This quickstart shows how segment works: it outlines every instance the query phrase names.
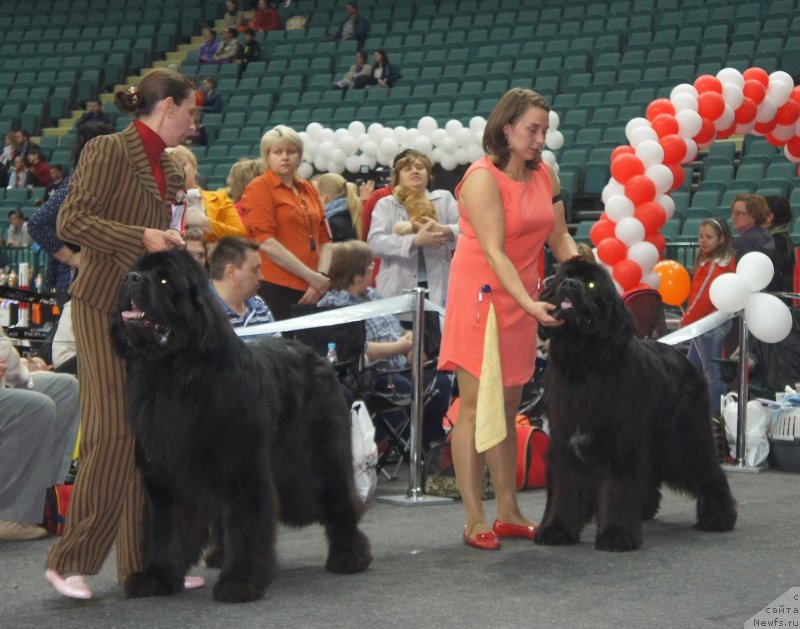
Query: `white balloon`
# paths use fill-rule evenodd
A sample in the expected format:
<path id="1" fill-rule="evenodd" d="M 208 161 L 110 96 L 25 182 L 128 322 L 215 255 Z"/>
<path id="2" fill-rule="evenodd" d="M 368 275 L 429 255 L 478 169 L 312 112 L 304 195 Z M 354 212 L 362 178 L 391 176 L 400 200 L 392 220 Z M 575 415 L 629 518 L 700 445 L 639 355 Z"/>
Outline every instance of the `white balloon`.
<path id="1" fill-rule="evenodd" d="M 314 162 L 313 157 L 315 157 L 318 151 L 319 145 L 317 141 L 309 139 L 303 143 L 303 156 L 306 161 Z M 312 159 L 306 159 L 310 155 Z"/>
<path id="2" fill-rule="evenodd" d="M 652 140 L 645 140 L 638 144 L 635 150 L 635 154 L 646 167 L 656 164 L 662 164 L 664 160 L 664 149 L 658 141 Z"/>
<path id="3" fill-rule="evenodd" d="M 626 124 L 625 131 L 626 136 L 630 141 L 631 133 L 637 129 L 644 127 L 650 128 L 650 122 L 645 118 L 639 117 L 635 117 Z"/>
<path id="4" fill-rule="evenodd" d="M 793 138 L 795 134 L 795 124 L 791 125 L 778 125 L 772 130 L 771 135 L 776 139 L 781 142 L 787 142 Z"/>
<path id="5" fill-rule="evenodd" d="M 351 173 L 357 173 L 360 171 L 361 161 L 360 157 L 356 155 L 352 155 L 346 158 L 345 164 L 346 170 Z"/>
<path id="6" fill-rule="evenodd" d="M 328 172 L 328 167 L 326 158 L 321 157 L 317 157 L 314 161 L 313 166 L 316 171 L 321 172 Z"/>
<path id="7" fill-rule="evenodd" d="M 309 137 L 308 133 L 305 131 L 299 131 L 298 134 L 304 146 L 307 141 L 308 141 Z"/>
<path id="8" fill-rule="evenodd" d="M 383 125 L 379 123 L 373 123 L 369 125 L 367 131 L 368 135 L 375 141 L 378 142 L 382 139 L 381 134 L 383 129 Z"/>
<path id="9" fill-rule="evenodd" d="M 329 160 L 327 167 L 328 172 L 337 173 L 335 174 L 340 174 L 345 171 L 345 167 L 344 162 L 340 162 L 331 160 Z"/>
<path id="10" fill-rule="evenodd" d="M 331 128 L 323 127 L 317 135 L 317 141 L 321 143 L 333 140 L 334 136 L 334 132 Z"/>
<path id="11" fill-rule="evenodd" d="M 709 292 L 710 299 L 713 305 L 722 312 L 733 313 L 740 311 L 745 307 L 752 295 L 752 291 L 748 282 L 745 278 L 735 273 L 726 273 L 717 277 L 712 283 Z"/>
<path id="12" fill-rule="evenodd" d="M 550 110 L 548 115 L 549 117 L 549 128 L 552 130 L 557 130 L 560 123 L 560 118 L 558 114 L 554 110 Z"/>
<path id="13" fill-rule="evenodd" d="M 362 154 L 360 157 L 361 161 L 361 165 L 367 167 L 371 170 L 377 166 L 377 158 L 373 155 Z"/>
<path id="14" fill-rule="evenodd" d="M 607 203 L 610 198 L 617 195 L 624 195 L 624 185 L 619 182 L 612 177 L 603 189 L 601 196 L 604 203 Z"/>
<path id="15" fill-rule="evenodd" d="M 684 110 L 677 113 L 675 117 L 679 125 L 679 135 L 685 139 L 691 139 L 702 129 L 702 118 L 696 111 L 688 110 Z"/>
<path id="16" fill-rule="evenodd" d="M 338 144 L 339 148 L 347 155 L 353 155 L 357 151 L 358 147 L 357 141 L 348 133 L 344 136 L 338 139 Z"/>
<path id="17" fill-rule="evenodd" d="M 308 179 L 313 176 L 314 171 L 314 167 L 310 163 L 304 162 L 299 165 L 297 172 L 299 176 L 304 179 Z"/>
<path id="18" fill-rule="evenodd" d="M 784 82 L 778 79 L 772 79 L 772 74 L 770 80 L 767 90 L 766 96 L 772 99 L 778 107 L 783 106 L 788 100 L 791 94 L 793 88 L 792 84 Z"/>
<path id="19" fill-rule="evenodd" d="M 467 149 L 469 157 L 470 163 L 479 159 L 484 155 L 483 150 L 481 146 L 477 144 L 471 144 Z M 542 151 L 542 159 L 547 161 L 547 157 L 548 153 L 553 159 L 552 167 L 555 163 L 555 156 L 548 151 Z"/>
<path id="20" fill-rule="evenodd" d="M 439 163 L 439 165 L 446 154 L 441 148 L 438 147 L 433 149 L 431 154 L 431 158 L 434 163 Z"/>
<path id="21" fill-rule="evenodd" d="M 631 200 L 623 194 L 619 194 L 609 198 L 605 205 L 605 212 L 607 216 L 612 222 L 617 223 L 624 218 L 633 217 L 635 212 L 635 208 Z"/>
<path id="22" fill-rule="evenodd" d="M 388 156 L 383 153 L 379 150 L 376 156 L 378 163 L 383 166 L 391 166 L 393 160 L 393 156 Z"/>
<path id="23" fill-rule="evenodd" d="M 448 136 L 441 141 L 438 146 L 448 155 L 452 155 L 458 147 L 457 143 L 452 137 Z"/>
<path id="24" fill-rule="evenodd" d="M 551 168 L 555 168 L 557 166 L 555 154 L 548 150 L 543 150 L 541 156 L 542 160 L 548 164 Z M 481 152 L 482 154 L 482 149 Z"/>
<path id="25" fill-rule="evenodd" d="M 662 164 L 654 164 L 647 167 L 645 171 L 645 176 L 649 178 L 654 183 L 658 194 L 663 194 L 669 191 L 672 187 L 674 181 L 674 177 L 671 170 L 666 166 Z"/>
<path id="26" fill-rule="evenodd" d="M 723 113 L 714 123 L 716 130 L 726 130 L 734 124 L 735 120 L 735 114 L 733 109 L 730 105 L 726 103 Z"/>
<path id="27" fill-rule="evenodd" d="M 717 73 L 716 77 L 723 85 L 723 91 L 726 84 L 734 85 L 742 89 L 745 81 L 741 72 L 737 69 L 728 67 L 729 68 L 724 68 Z"/>
<path id="28" fill-rule="evenodd" d="M 432 140 L 428 136 L 420 135 L 412 140 L 410 144 L 411 148 L 427 155 L 431 152 L 433 148 L 433 144 Z"/>
<path id="29" fill-rule="evenodd" d="M 758 107 L 756 118 L 756 123 L 765 123 L 773 120 L 777 111 L 777 106 L 774 100 L 769 96 L 765 96 L 762 102 Z"/>
<path id="30" fill-rule="evenodd" d="M 358 138 L 362 135 L 366 133 L 366 127 L 363 122 L 355 120 L 351 122 L 348 126 L 348 130 L 354 138 Z"/>
<path id="31" fill-rule="evenodd" d="M 769 76 L 770 85 L 773 82 L 780 82 L 784 83 L 792 88 L 794 87 L 794 83 L 791 75 L 784 71 L 779 70 L 771 73 Z"/>
<path id="32" fill-rule="evenodd" d="M 653 272 L 648 273 L 643 275 L 642 282 L 646 284 L 652 288 L 657 290 L 660 284 L 660 277 L 657 273 Z"/>
<path id="33" fill-rule="evenodd" d="M 455 139 L 459 130 L 463 129 L 463 125 L 458 119 L 452 119 L 447 121 L 445 125 L 445 129 L 450 137 Z"/>
<path id="34" fill-rule="evenodd" d="M 552 150 L 558 150 L 563 147 L 564 143 L 564 136 L 560 131 L 556 130 L 552 130 L 552 126 L 548 131 L 545 137 L 545 142 L 546 146 Z"/>
<path id="35" fill-rule="evenodd" d="M 474 133 L 475 143 L 478 145 L 482 147 L 483 145 L 483 136 L 484 136 L 483 132 L 476 132 Z"/>
<path id="36" fill-rule="evenodd" d="M 358 136 L 357 141 L 359 149 L 363 151 L 364 147 L 367 143 L 372 142 L 372 140 L 368 134 L 365 132 Z"/>
<path id="37" fill-rule="evenodd" d="M 675 96 L 681 94 L 687 94 L 692 96 L 696 99 L 698 95 L 696 88 L 692 85 L 687 83 L 683 83 L 678 85 L 673 88 L 670 94 L 670 101 Z"/>
<path id="38" fill-rule="evenodd" d="M 441 146 L 442 141 L 448 137 L 447 131 L 444 129 L 437 129 L 431 133 L 428 137 L 432 140 L 434 145 Z"/>
<path id="39" fill-rule="evenodd" d="M 554 172 L 557 177 L 560 171 L 560 167 L 558 163 L 554 163 L 556 164 L 551 165 L 551 167 Z"/>
<path id="40" fill-rule="evenodd" d="M 401 146 L 407 143 L 407 139 L 408 129 L 403 126 L 399 126 L 394 128 L 394 138 Z"/>
<path id="41" fill-rule="evenodd" d="M 674 216 L 676 208 L 675 203 L 672 197 L 667 194 L 663 194 L 656 197 L 655 202 L 662 206 L 664 209 L 668 221 Z"/>
<path id="42" fill-rule="evenodd" d="M 469 127 L 472 132 L 482 134 L 485 128 L 486 124 L 486 119 L 481 116 L 475 116 L 470 119 L 469 123 Z M 550 126 L 552 127 L 552 117 Z M 549 114 L 553 114 L 552 110 Z"/>
<path id="43" fill-rule="evenodd" d="M 423 116 L 418 122 L 417 127 L 420 132 L 430 137 L 433 132 L 438 128 L 438 124 L 434 118 L 430 116 Z"/>
<path id="44" fill-rule="evenodd" d="M 350 135 L 349 131 L 345 128 L 337 128 L 334 132 L 334 137 L 335 141 L 341 140 L 344 137 L 349 137 Z"/>
<path id="45" fill-rule="evenodd" d="M 731 83 L 723 83 L 723 97 L 726 103 L 734 110 L 738 109 L 741 105 L 744 98 L 744 94 L 742 89 L 739 85 Z"/>
<path id="46" fill-rule="evenodd" d="M 457 165 L 456 158 L 451 155 L 444 155 L 440 163 L 443 169 L 447 171 L 451 171 L 455 169 Z"/>
<path id="47" fill-rule="evenodd" d="M 677 112 L 686 111 L 697 111 L 699 107 L 697 97 L 685 93 L 681 93 L 674 96 L 670 99 Z"/>
<path id="48" fill-rule="evenodd" d="M 363 153 L 369 156 L 376 156 L 378 149 L 378 144 L 374 140 L 370 139 L 362 146 Z"/>
<path id="49" fill-rule="evenodd" d="M 456 140 L 461 147 L 466 148 L 473 144 L 473 140 L 474 138 L 473 133 L 470 129 L 461 127 L 463 128 L 459 129 L 455 136 Z"/>
<path id="50" fill-rule="evenodd" d="M 470 161 L 467 148 L 460 147 L 456 149 L 454 154 L 457 164 L 462 165 L 469 163 Z"/>
<path id="51" fill-rule="evenodd" d="M 642 143 L 646 141 L 653 141 L 657 142 L 658 136 L 654 129 L 649 126 L 642 126 L 631 131 L 630 139 L 630 143 L 635 149 Z"/>
<path id="52" fill-rule="evenodd" d="M 395 140 L 391 137 L 387 137 L 382 139 L 379 144 L 379 152 L 388 157 L 391 162 L 399 151 L 399 146 Z"/>
<path id="53" fill-rule="evenodd" d="M 698 154 L 699 150 L 696 142 L 691 138 L 684 138 L 687 148 L 686 153 L 681 161 L 681 164 L 686 164 L 694 161 Z"/>
<path id="54" fill-rule="evenodd" d="M 416 138 L 421 136 L 419 130 L 415 128 L 408 128 L 406 135 L 406 142 L 409 146 L 413 143 Z"/>
<path id="55" fill-rule="evenodd" d="M 313 139 L 318 139 L 319 133 L 323 130 L 323 126 L 317 122 L 311 122 L 306 126 L 306 131 L 309 137 Z"/>
<path id="56" fill-rule="evenodd" d="M 635 262 L 642 270 L 643 276 L 650 272 L 659 259 L 659 252 L 655 245 L 649 242 L 643 241 L 632 245 L 628 250 L 627 258 Z"/>
<path id="57" fill-rule="evenodd" d="M 741 135 L 748 135 L 753 132 L 756 122 L 754 120 L 749 123 L 743 124 L 737 124 L 735 131 L 736 134 Z"/>
<path id="58" fill-rule="evenodd" d="M 329 159 L 332 153 L 336 147 L 333 141 L 329 140 L 330 141 L 325 141 L 320 144 L 317 153 L 318 156 L 326 160 Z"/>
<path id="59" fill-rule="evenodd" d="M 329 160 L 329 164 L 344 167 L 346 160 L 346 156 L 344 152 L 339 148 L 335 148 L 331 153 Z M 336 172 L 341 172 L 340 170 Z"/>
<path id="60" fill-rule="evenodd" d="M 736 270 L 736 274 L 746 279 L 752 291 L 756 292 L 764 289 L 772 280 L 774 273 L 774 266 L 772 260 L 764 253 L 754 251 L 744 255 L 737 263 Z"/>
<path id="61" fill-rule="evenodd" d="M 788 306 L 777 297 L 769 294 L 757 293 L 752 296 L 745 308 L 745 322 L 750 332 L 758 339 L 766 343 L 777 343 L 785 339 L 792 330 L 792 317 Z"/>
<path id="62" fill-rule="evenodd" d="M 621 241 L 629 247 L 642 241 L 645 235 L 645 228 L 637 218 L 627 217 L 622 219 L 616 224 L 615 231 L 615 236 Z"/>

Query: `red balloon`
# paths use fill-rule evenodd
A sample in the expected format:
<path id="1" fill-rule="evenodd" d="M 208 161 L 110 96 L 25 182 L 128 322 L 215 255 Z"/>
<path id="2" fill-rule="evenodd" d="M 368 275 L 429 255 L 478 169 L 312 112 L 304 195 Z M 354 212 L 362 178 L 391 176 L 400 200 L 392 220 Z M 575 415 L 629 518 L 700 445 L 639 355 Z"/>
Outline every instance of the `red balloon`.
<path id="1" fill-rule="evenodd" d="M 679 134 L 671 134 L 661 137 L 659 141 L 664 151 L 664 163 L 678 163 L 685 157 L 687 148 L 685 140 Z"/>
<path id="2" fill-rule="evenodd" d="M 635 175 L 629 179 L 625 185 L 625 194 L 634 205 L 635 207 L 654 199 L 656 195 L 656 187 L 652 180 L 643 175 Z"/>
<path id="3" fill-rule="evenodd" d="M 618 156 L 626 154 L 635 155 L 635 150 L 632 146 L 628 145 L 622 145 L 615 148 L 612 152 L 610 156 L 610 162 L 613 163 Z"/>
<path id="4" fill-rule="evenodd" d="M 597 246 L 597 256 L 603 263 L 609 266 L 613 266 L 621 260 L 626 259 L 627 255 L 627 246 L 621 241 L 614 237 L 608 237 L 601 241 Z"/>
<path id="5" fill-rule="evenodd" d="M 721 94 L 713 91 L 707 91 L 698 95 L 698 112 L 703 118 L 707 118 L 713 121 L 718 119 L 724 113 L 725 107 L 725 101 Z"/>
<path id="6" fill-rule="evenodd" d="M 666 223 L 666 212 L 662 206 L 654 201 L 650 201 L 637 206 L 635 209 L 634 217 L 638 219 L 645 228 L 646 232 L 653 232 L 658 230 Z"/>
<path id="7" fill-rule="evenodd" d="M 702 116 L 702 126 L 700 131 L 693 138 L 698 145 L 704 145 L 710 142 L 714 139 L 716 130 L 712 121 Z"/>
<path id="8" fill-rule="evenodd" d="M 603 215 L 600 220 L 593 225 L 590 230 L 590 240 L 596 247 L 601 242 L 607 238 L 614 237 L 615 235 L 615 224 L 608 219 Z"/>
<path id="9" fill-rule="evenodd" d="M 762 123 L 756 122 L 754 129 L 754 131 L 763 135 L 769 134 L 777 125 L 777 121 L 773 118 L 772 120 Z"/>
<path id="10" fill-rule="evenodd" d="M 763 85 L 765 89 L 769 86 L 769 77 L 768 73 L 764 70 L 758 67 L 754 67 L 746 70 L 742 73 L 745 81 L 752 80 L 759 82 Z"/>
<path id="11" fill-rule="evenodd" d="M 789 140 L 787 144 L 787 149 L 790 154 L 796 157 L 800 157 L 800 136 L 796 136 Z"/>
<path id="12" fill-rule="evenodd" d="M 772 145 L 778 148 L 782 148 L 787 142 L 775 138 L 772 134 L 768 133 L 764 135 L 767 142 Z"/>
<path id="13" fill-rule="evenodd" d="M 739 124 L 748 124 L 754 120 L 757 114 L 757 105 L 755 101 L 749 97 L 745 96 L 742 103 L 739 108 L 735 110 L 735 121 Z"/>
<path id="14" fill-rule="evenodd" d="M 631 260 L 625 259 L 616 263 L 613 267 L 612 276 L 624 290 L 628 290 L 639 283 L 642 277 L 642 271 L 638 264 Z"/>
<path id="15" fill-rule="evenodd" d="M 651 121 L 651 126 L 657 134 L 659 138 L 669 135 L 679 133 L 679 124 L 674 116 L 667 114 L 660 114 Z"/>
<path id="16" fill-rule="evenodd" d="M 610 170 L 614 179 L 623 184 L 624 184 L 632 177 L 638 175 L 643 175 L 645 170 L 644 166 L 640 159 L 633 154 L 623 153 L 611 162 Z"/>
<path id="17" fill-rule="evenodd" d="M 645 236 L 644 241 L 649 242 L 654 245 L 657 249 L 659 253 L 659 258 L 663 258 L 664 251 L 666 246 L 666 241 L 664 236 L 658 231 L 652 232 L 647 232 Z"/>
<path id="18" fill-rule="evenodd" d="M 790 99 L 782 106 L 777 110 L 775 119 L 779 125 L 790 125 L 795 123 L 800 115 L 800 106 L 794 101 Z"/>
<path id="19" fill-rule="evenodd" d="M 683 185 L 685 178 L 685 172 L 683 168 L 680 164 L 671 164 L 665 164 L 671 171 L 673 175 L 673 179 L 672 190 L 678 189 Z"/>
<path id="20" fill-rule="evenodd" d="M 737 124 L 734 120 L 734 123 L 727 129 L 717 131 L 717 139 L 724 139 L 729 137 L 734 134 L 737 126 Z"/>
<path id="21" fill-rule="evenodd" d="M 674 116 L 676 112 L 674 106 L 668 98 L 660 98 L 651 102 L 647 107 L 646 114 L 647 119 L 652 122 L 657 116 L 664 114 Z"/>
<path id="22" fill-rule="evenodd" d="M 800 105 L 800 86 L 795 86 L 792 91 L 789 98 Z"/>
<path id="23" fill-rule="evenodd" d="M 752 80 L 746 80 L 743 87 L 743 90 L 745 97 L 750 98 L 757 106 L 761 103 L 766 95 L 766 86 L 759 81 L 750 79 Z"/>
<path id="24" fill-rule="evenodd" d="M 722 95 L 722 83 L 714 75 L 703 75 L 694 80 L 694 86 L 700 95 L 701 94 L 709 92 L 713 92 Z"/>

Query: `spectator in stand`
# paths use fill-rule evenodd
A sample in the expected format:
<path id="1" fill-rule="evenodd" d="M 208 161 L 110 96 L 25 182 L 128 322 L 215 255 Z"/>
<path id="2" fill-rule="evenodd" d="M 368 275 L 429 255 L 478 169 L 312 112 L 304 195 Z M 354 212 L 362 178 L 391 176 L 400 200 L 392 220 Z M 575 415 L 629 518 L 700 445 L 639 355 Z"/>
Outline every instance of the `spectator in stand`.
<path id="1" fill-rule="evenodd" d="M 249 28 L 244 30 L 243 35 L 243 43 L 239 48 L 237 57 L 234 61 L 240 65 L 239 71 L 240 75 L 245 71 L 249 63 L 260 60 L 261 56 L 261 49 L 254 37 L 254 31 Z"/>
<path id="2" fill-rule="evenodd" d="M 87 101 L 87 110 L 77 121 L 76 126 L 79 127 L 87 123 L 100 123 L 113 125 L 113 120 L 109 115 L 102 111 L 102 107 L 100 102 L 96 100 Z"/>
<path id="3" fill-rule="evenodd" d="M 243 12 L 240 9 L 238 0 L 226 0 L 226 10 L 222 18 L 224 28 L 234 27 L 238 32 L 244 25 L 245 21 Z"/>
<path id="4" fill-rule="evenodd" d="M 184 146 L 177 146 L 166 150 L 185 171 L 185 190 L 187 194 L 187 206 L 185 220 L 185 228 L 197 228 L 203 231 L 207 242 L 211 243 L 225 236 L 245 236 L 245 230 L 238 213 L 230 199 L 225 192 L 202 190 L 197 186 L 196 177 L 198 170 L 197 158 L 192 151 Z"/>
<path id="5" fill-rule="evenodd" d="M 216 81 L 212 76 L 207 76 L 203 79 L 204 91 L 203 90 L 204 101 L 202 107 L 202 111 L 205 113 L 219 113 L 222 109 L 222 99 L 216 88 Z"/>
<path id="6" fill-rule="evenodd" d="M 248 28 L 254 31 L 264 31 L 281 30 L 281 25 L 280 18 L 277 11 L 272 3 L 265 0 L 258 0 L 257 8 L 253 16 L 248 23 Z"/>
<path id="7" fill-rule="evenodd" d="M 30 137 L 28 132 L 23 129 L 15 131 L 16 147 L 16 155 L 21 155 L 26 158 L 30 149 L 37 146 L 30 142 Z"/>
<path id="8" fill-rule="evenodd" d="M 385 88 L 392 88 L 401 77 L 401 72 L 397 67 L 391 64 L 384 50 L 379 49 L 374 52 L 374 58 L 375 64 L 372 69 L 371 77 L 367 83 L 370 86 L 377 86 Z"/>
<path id="9" fill-rule="evenodd" d="M 242 196 L 249 183 L 264 172 L 265 168 L 264 162 L 260 159 L 243 158 L 236 162 L 231 169 L 228 178 L 228 182 L 230 189 L 230 197 L 239 214 L 240 218 L 244 221 L 244 215 L 241 202 Z"/>
<path id="10" fill-rule="evenodd" d="M 16 188 L 25 188 L 27 184 L 27 176 L 28 170 L 25 156 L 21 154 L 17 154 L 14 159 L 9 175 L 7 187 L 11 189 Z"/>
<path id="11" fill-rule="evenodd" d="M 34 187 L 46 187 L 50 182 L 50 167 L 43 159 L 42 151 L 38 146 L 30 148 L 27 158 L 28 168 L 28 173 L 26 185 Z"/>
<path id="12" fill-rule="evenodd" d="M 738 264 L 744 255 L 750 252 L 757 251 L 764 253 L 775 263 L 775 243 L 771 233 L 765 226 L 768 222 L 769 212 L 769 207 L 764 197 L 756 194 L 739 194 L 733 199 L 731 215 L 732 226 L 740 235 L 734 240 L 735 258 Z M 774 290 L 771 283 L 767 290 Z"/>
<path id="13" fill-rule="evenodd" d="M 215 63 L 215 56 L 219 48 L 219 43 L 216 39 L 216 32 L 211 28 L 203 28 L 203 36 L 204 40 L 199 49 L 197 59 L 199 64 L 206 64 Z"/>
<path id="14" fill-rule="evenodd" d="M 234 62 L 238 57 L 240 53 L 240 46 L 238 42 L 238 31 L 233 27 L 228 27 L 223 32 L 223 40 L 214 56 L 214 62 L 221 64 Z"/>
<path id="15" fill-rule="evenodd" d="M 193 78 L 189 80 L 195 97 L 195 104 L 197 108 L 202 108 L 205 98 L 203 91 L 199 88 L 198 84 L 197 79 Z"/>
<path id="16" fill-rule="evenodd" d="M 202 122 L 202 111 L 196 110 L 193 115 L 194 126 L 194 130 L 187 135 L 183 143 L 188 146 L 207 146 L 207 135 L 206 130 Z"/>
<path id="17" fill-rule="evenodd" d="M 325 214 L 313 185 L 297 176 L 296 172 L 302 160 L 303 140 L 295 130 L 279 124 L 262 136 L 261 153 L 267 167 L 263 174 L 249 184 L 242 197 L 245 225 L 249 238 L 260 245 L 264 280 L 258 293 L 269 306 L 277 320 L 292 317 L 292 305 L 314 305 L 329 287 L 328 273 L 331 251 L 331 239 L 325 221 Z"/>
<path id="18" fill-rule="evenodd" d="M 208 270 L 208 264 L 207 260 L 208 254 L 208 249 L 203 231 L 193 227 L 186 230 L 184 236 L 184 240 L 186 244 L 186 249 L 189 254 L 193 256 L 204 269 Z"/>
<path id="19" fill-rule="evenodd" d="M 332 173 L 325 173 L 316 177 L 313 181 L 318 192 L 325 211 L 333 242 L 339 242 L 363 237 L 361 220 L 362 206 L 356 184 L 346 181 L 340 174 Z"/>
<path id="20" fill-rule="evenodd" d="M 21 211 L 17 210 L 12 210 L 8 212 L 9 226 L 6 233 L 5 246 L 19 248 L 26 247 L 30 247 L 33 241 L 29 235 L 24 217 Z"/>
<path id="21" fill-rule="evenodd" d="M 4 137 L 4 143 L 2 151 L 0 154 L 0 188 L 5 188 L 8 184 L 10 174 L 13 169 L 15 157 L 17 153 L 15 132 L 7 132 Z"/>
<path id="22" fill-rule="evenodd" d="M 358 89 L 362 89 L 369 83 L 372 73 L 372 66 L 367 63 L 367 52 L 360 48 L 355 54 L 355 63 L 350 68 L 341 80 L 334 82 L 333 86 L 344 91 L 351 87 Z"/>
<path id="23" fill-rule="evenodd" d="M 64 181 L 65 175 L 64 170 L 62 166 L 58 164 L 50 164 L 50 183 L 47 187 L 48 193 L 57 188 Z"/>
<path id="24" fill-rule="evenodd" d="M 367 241 L 381 261 L 381 267 L 377 277 L 377 289 L 386 297 L 398 295 L 404 290 L 422 286 L 429 288 L 431 301 L 441 306 L 445 303 L 451 256 L 459 233 L 457 205 L 453 196 L 448 190 L 428 190 L 432 177 L 432 163 L 423 153 L 410 149 L 403 159 L 398 160 L 392 174 L 392 195 L 381 199 L 375 206 Z"/>
<path id="25" fill-rule="evenodd" d="M 772 234 L 775 247 L 775 291 L 791 292 L 793 288 L 793 283 L 795 264 L 795 255 L 791 237 L 789 233 L 789 227 L 793 217 L 791 208 L 787 200 L 780 196 L 766 196 L 766 200 L 769 208 L 769 214 L 765 225 Z"/>
<path id="26" fill-rule="evenodd" d="M 59 212 L 68 192 L 70 177 L 62 178 L 60 185 L 53 190 L 47 201 L 31 218 L 28 225 L 30 235 L 50 257 L 45 270 L 45 287 L 50 290 L 55 289 L 58 302 L 62 305 L 68 298 L 68 288 L 77 275 L 80 264 L 80 247 L 62 242 L 55 231 Z M 88 141 L 98 136 L 114 133 L 113 124 L 91 122 L 78 127 L 77 137 L 72 149 L 72 160 L 73 168 L 77 166 L 81 152 Z"/>
<path id="27" fill-rule="evenodd" d="M 345 6 L 345 10 L 347 16 L 338 29 L 336 33 L 329 38 L 334 41 L 340 41 L 355 40 L 359 49 L 363 49 L 369 32 L 369 24 L 367 20 L 358 14 L 357 4 L 354 2 L 348 2 Z"/>

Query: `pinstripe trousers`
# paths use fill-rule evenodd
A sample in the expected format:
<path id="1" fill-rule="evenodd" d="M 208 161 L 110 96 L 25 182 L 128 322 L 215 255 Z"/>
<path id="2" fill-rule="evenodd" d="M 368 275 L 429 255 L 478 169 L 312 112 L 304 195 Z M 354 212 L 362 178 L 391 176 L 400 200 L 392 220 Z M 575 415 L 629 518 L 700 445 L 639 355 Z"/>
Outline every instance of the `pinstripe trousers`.
<path id="1" fill-rule="evenodd" d="M 123 361 L 115 354 L 111 346 L 108 314 L 77 298 L 73 298 L 73 323 L 77 347 L 82 425 L 81 462 L 68 511 L 64 535 L 52 548 L 47 559 L 47 567 L 65 573 L 98 574 L 115 540 L 117 547 L 117 578 L 121 584 L 128 575 L 142 568 L 141 529 L 143 506 L 141 477 L 134 465 L 134 437 L 126 419 L 125 368 Z"/>

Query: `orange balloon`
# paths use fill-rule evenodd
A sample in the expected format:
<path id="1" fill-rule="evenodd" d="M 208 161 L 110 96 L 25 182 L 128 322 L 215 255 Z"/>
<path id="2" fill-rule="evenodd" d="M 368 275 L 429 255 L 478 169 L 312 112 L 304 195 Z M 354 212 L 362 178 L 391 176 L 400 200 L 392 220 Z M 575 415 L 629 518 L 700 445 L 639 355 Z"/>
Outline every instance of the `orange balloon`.
<path id="1" fill-rule="evenodd" d="M 663 302 L 672 306 L 679 306 L 685 302 L 689 295 L 691 286 L 691 280 L 688 271 L 679 262 L 672 260 L 663 260 L 654 265 L 653 270 L 660 278 L 658 291 L 661 296 Z"/>

